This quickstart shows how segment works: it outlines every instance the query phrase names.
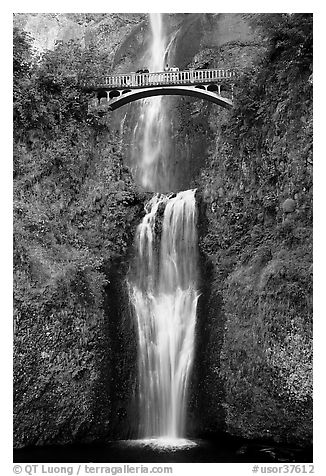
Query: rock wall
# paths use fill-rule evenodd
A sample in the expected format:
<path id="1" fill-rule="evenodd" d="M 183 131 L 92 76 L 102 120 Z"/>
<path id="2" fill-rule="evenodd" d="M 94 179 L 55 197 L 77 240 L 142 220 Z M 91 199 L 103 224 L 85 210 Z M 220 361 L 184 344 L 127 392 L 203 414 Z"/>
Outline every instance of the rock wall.
<path id="1" fill-rule="evenodd" d="M 311 19 L 305 16 L 290 24 L 294 35 L 287 37 L 288 47 L 276 53 L 271 43 L 268 50 L 255 46 L 248 56 L 256 61 L 235 89 L 235 108 L 232 113 L 222 111 L 209 117 L 216 132 L 215 139 L 200 177 L 196 181 L 205 203 L 205 225 L 201 234 L 200 247 L 206 259 L 205 276 L 210 276 L 211 286 L 198 334 L 203 339 L 202 350 L 198 349 L 198 360 L 203 361 L 198 401 L 206 403 L 207 414 L 213 418 L 202 418 L 201 430 L 204 434 L 216 432 L 217 427 L 223 427 L 232 434 L 270 439 L 283 443 L 309 445 L 312 438 L 312 163 L 312 90 L 309 80 L 311 72 Z M 247 45 L 223 44 L 219 52 L 224 61 L 236 62 L 246 60 L 248 53 Z M 301 47 L 304 52 L 295 70 L 291 59 Z M 304 30 L 301 43 L 295 37 L 297 28 Z M 283 18 L 284 25 L 289 21 Z"/>
<path id="2" fill-rule="evenodd" d="M 121 43 L 129 34 L 144 18 L 145 14 L 121 13 L 102 14 L 62 13 L 46 13 L 22 14 L 18 13 L 14 15 L 14 25 L 24 30 L 32 36 L 34 48 L 40 53 L 44 51 L 54 49 L 55 43 L 60 41 L 67 42 L 72 39 L 78 41 L 83 45 L 87 45 L 92 42 L 96 43 L 97 47 L 107 53 L 107 65 L 108 71 L 112 69 L 112 64 L 116 50 L 118 49 Z"/>

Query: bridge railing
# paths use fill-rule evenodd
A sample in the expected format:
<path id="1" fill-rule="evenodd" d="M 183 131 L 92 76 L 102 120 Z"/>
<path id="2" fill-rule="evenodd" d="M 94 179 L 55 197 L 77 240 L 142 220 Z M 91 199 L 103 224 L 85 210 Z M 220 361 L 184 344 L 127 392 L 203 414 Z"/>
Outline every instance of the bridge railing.
<path id="1" fill-rule="evenodd" d="M 108 89 L 129 87 L 133 88 L 153 86 L 164 85 L 185 85 L 209 83 L 214 81 L 235 79 L 236 72 L 232 70 L 218 69 L 208 69 L 206 70 L 193 70 L 175 71 L 148 73 L 136 73 L 122 74 L 103 77 L 99 80 L 98 87 L 105 87 Z"/>

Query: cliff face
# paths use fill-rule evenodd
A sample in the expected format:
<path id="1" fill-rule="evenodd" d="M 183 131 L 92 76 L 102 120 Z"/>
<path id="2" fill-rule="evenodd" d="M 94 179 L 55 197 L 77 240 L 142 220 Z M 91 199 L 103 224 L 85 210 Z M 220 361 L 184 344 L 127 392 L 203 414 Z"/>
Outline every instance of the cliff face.
<path id="1" fill-rule="evenodd" d="M 280 441 L 308 444 L 311 436 L 311 189 L 312 107 L 309 56 L 304 38 L 309 39 L 309 26 L 301 19 L 282 17 L 267 31 L 251 16 L 240 14 L 164 14 L 164 23 L 168 35 L 175 34 L 168 61 L 182 68 L 234 68 L 243 74 L 235 88 L 235 109 L 229 111 L 193 98 L 164 98 L 170 117 L 170 166 L 174 190 L 197 186 L 200 205 L 201 292 L 197 330 L 197 345 L 190 405 L 190 429 L 192 434 L 209 435 L 221 430 L 247 437 L 265 437 Z M 100 170 L 89 177 L 89 203 L 102 220 L 113 221 L 115 229 L 125 225 L 117 260 L 108 255 L 109 245 L 87 228 L 85 238 L 106 260 L 101 271 L 109 282 L 100 284 L 103 300 L 93 308 L 79 302 L 79 287 L 72 290 L 78 312 L 69 309 L 70 331 L 66 331 L 62 323 L 66 319 L 60 312 L 45 324 L 29 313 L 25 321 L 21 316 L 18 331 L 18 367 L 26 369 L 17 376 L 17 445 L 93 440 L 99 437 L 130 437 L 133 432 L 135 371 L 131 358 L 135 350 L 135 341 L 123 281 L 132 233 L 141 215 L 142 198 L 125 202 L 124 194 L 129 194 L 130 181 L 123 186 L 124 173 L 115 182 L 119 216 L 113 215 L 105 190 L 113 173 L 109 164 L 113 152 L 105 149 L 105 137 L 96 147 Z M 77 39 L 84 48 L 91 43 L 107 55 L 103 67 L 116 72 L 133 71 L 144 65 L 149 38 L 149 20 L 144 14 L 18 14 L 14 21 L 35 36 L 37 49 L 53 48 L 55 40 Z M 139 108 L 135 102 L 111 114 L 109 125 L 111 141 L 123 160 L 117 169 L 123 171 L 126 165 L 132 169 L 130 143 Z M 282 39 L 282 22 L 292 33 L 284 38 L 287 46 L 284 52 L 271 31 L 278 29 Z M 35 314 L 46 316 L 50 307 L 31 291 L 35 304 Z M 37 252 L 28 246 L 30 261 L 38 263 Z M 72 330 L 80 327 L 80 320 L 85 327 L 82 336 Z M 90 191 L 99 179 L 100 190 Z M 49 424 L 47 410 L 53 405 Z M 67 355 L 67 346 L 76 350 Z M 266 17 L 267 25 L 274 22 Z"/>
<path id="2" fill-rule="evenodd" d="M 85 46 L 93 42 L 107 54 L 107 68 L 111 69 L 114 56 L 117 49 L 125 38 L 144 18 L 144 14 L 113 13 L 109 14 L 73 14 L 64 13 L 60 14 L 52 13 L 37 13 L 33 14 L 14 14 L 14 25 L 29 33 L 33 39 L 33 46 L 39 52 L 43 52 L 49 50 L 53 50 L 56 42 L 74 40 Z"/>
<path id="3" fill-rule="evenodd" d="M 136 189 L 121 156 L 121 145 L 112 128 L 108 117 L 102 119 L 87 113 L 87 97 L 69 73 L 79 66 L 85 51 L 78 42 L 61 44 L 55 51 L 45 52 L 41 61 L 35 65 L 26 37 L 15 29 L 14 34 L 14 222 L 14 298 L 15 302 L 14 379 L 14 447 L 94 441 L 98 439 L 131 437 L 135 412 L 132 406 L 135 383 L 135 340 L 124 280 L 127 270 L 135 229 L 142 216 L 144 199 Z M 102 52 L 90 50 L 96 63 L 102 61 Z"/>
<path id="4" fill-rule="evenodd" d="M 14 352 L 14 447 L 96 441 L 100 438 L 124 438 L 132 436 L 135 413 L 133 394 L 135 387 L 135 362 L 136 342 L 124 279 L 128 268 L 128 258 L 126 250 L 131 248 L 135 229 L 141 218 L 143 206 L 142 200 L 132 192 L 132 186 L 123 172 L 116 154 L 111 150 L 117 145 L 106 131 L 95 145 L 85 129 L 79 139 L 68 140 L 66 150 L 64 145 L 65 137 L 75 135 L 78 127 L 75 123 L 67 135 L 62 129 L 57 140 L 39 141 L 38 146 L 31 149 L 21 144 L 15 145 L 14 211 L 15 215 L 14 292 L 15 306 L 14 321 L 15 329 Z M 52 163 L 51 156 L 62 157 L 66 158 L 60 165 Z M 42 147 L 44 162 L 40 162 L 38 147 Z"/>
<path id="5" fill-rule="evenodd" d="M 215 129 L 215 139 L 200 177 L 196 182 L 202 192 L 205 221 L 201 241 L 201 250 L 206 258 L 204 275 L 212 277 L 210 289 L 203 298 L 205 328 L 203 350 L 199 351 L 203 360 L 200 387 L 202 393 L 203 411 L 205 415 L 217 415 L 214 419 L 202 418 L 203 432 L 215 431 L 218 415 L 225 423 L 227 431 L 243 436 L 264 437 L 284 442 L 308 444 L 312 437 L 312 86 L 310 78 L 312 63 L 312 16 L 299 15 L 295 18 L 286 16 L 266 18 L 272 28 L 266 31 L 267 49 L 258 49 L 253 68 L 246 68 L 235 89 L 235 108 L 231 113 L 219 112 L 210 118 Z M 231 44 L 222 45 L 219 53 L 230 65 L 242 56 L 242 46 Z"/>
<path id="6" fill-rule="evenodd" d="M 18 26 L 27 32 L 30 33 L 33 38 L 33 44 L 37 51 L 41 52 L 54 49 L 56 41 L 68 41 L 72 39 L 76 39 L 83 41 L 85 33 L 85 26 L 74 21 L 65 14 L 41 14 L 38 13 L 34 14 L 14 14 L 14 25 Z"/>

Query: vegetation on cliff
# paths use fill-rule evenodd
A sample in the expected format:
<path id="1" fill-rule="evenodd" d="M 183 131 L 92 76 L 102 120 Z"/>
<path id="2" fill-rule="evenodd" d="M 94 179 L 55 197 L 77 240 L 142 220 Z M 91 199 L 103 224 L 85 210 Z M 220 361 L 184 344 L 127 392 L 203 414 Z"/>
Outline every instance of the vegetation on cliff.
<path id="1" fill-rule="evenodd" d="M 201 238 L 201 248 L 214 266 L 212 302 L 218 298 L 222 304 L 220 333 L 224 333 L 223 343 L 215 340 L 216 332 L 210 333 L 208 349 L 208 372 L 202 384 L 215 389 L 216 401 L 221 401 L 220 388 L 224 384 L 223 406 L 228 431 L 247 436 L 272 437 L 276 440 L 309 443 L 312 435 L 312 145 L 312 14 L 270 14 L 250 17 L 254 26 L 261 29 L 266 39 L 265 52 L 257 63 L 243 71 L 235 89 L 235 107 L 229 116 L 218 116 L 222 121 L 214 150 L 200 180 L 207 207 L 207 234 Z M 214 407 L 214 395 L 210 403 Z"/>
<path id="2" fill-rule="evenodd" d="M 15 29 L 14 37 L 14 248 L 15 398 L 15 442 L 17 446 L 34 443 L 74 441 L 101 431 L 105 433 L 110 427 L 110 388 L 100 389 L 104 382 L 111 382 L 108 372 L 112 343 L 109 333 L 106 313 L 110 307 L 110 278 L 114 261 L 120 261 L 121 268 L 125 268 L 126 252 L 133 238 L 133 232 L 142 206 L 127 169 L 123 166 L 118 139 L 108 120 L 87 114 L 88 97 L 79 86 L 83 80 L 98 73 L 105 59 L 92 45 L 83 50 L 77 42 L 59 43 L 55 49 L 35 58 L 29 36 Z"/>

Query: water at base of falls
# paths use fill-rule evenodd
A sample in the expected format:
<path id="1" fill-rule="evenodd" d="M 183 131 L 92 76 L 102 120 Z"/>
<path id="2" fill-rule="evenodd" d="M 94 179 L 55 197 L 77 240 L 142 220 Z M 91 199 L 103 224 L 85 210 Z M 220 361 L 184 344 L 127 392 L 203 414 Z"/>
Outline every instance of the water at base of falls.
<path id="1" fill-rule="evenodd" d="M 194 335 L 198 294 L 196 287 L 197 249 L 196 214 L 195 190 L 187 190 L 174 196 L 155 195 L 146 206 L 146 214 L 136 233 L 136 254 L 135 273 L 129 284 L 130 297 L 134 308 L 138 334 L 138 349 L 139 401 L 140 415 L 139 436 L 143 438 L 159 438 L 176 443 L 176 439 L 184 437 L 189 380 L 194 351 Z"/>
<path id="2" fill-rule="evenodd" d="M 124 440 L 124 444 L 130 447 L 151 448 L 160 452 L 170 451 L 177 451 L 181 449 L 185 449 L 192 448 L 197 446 L 197 442 L 183 438 L 166 438 L 160 437 L 162 438 L 152 438 L 133 440 Z"/>

